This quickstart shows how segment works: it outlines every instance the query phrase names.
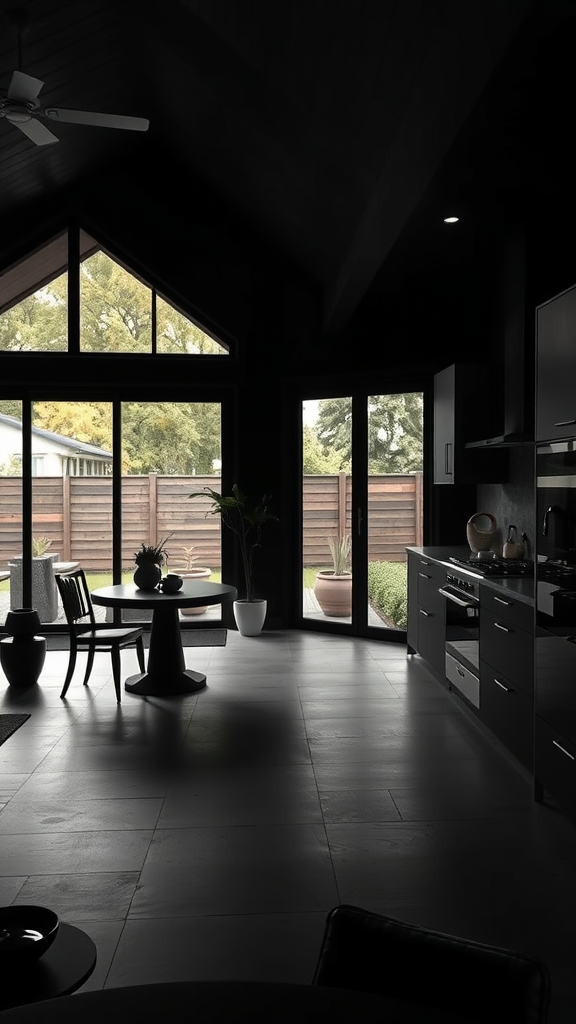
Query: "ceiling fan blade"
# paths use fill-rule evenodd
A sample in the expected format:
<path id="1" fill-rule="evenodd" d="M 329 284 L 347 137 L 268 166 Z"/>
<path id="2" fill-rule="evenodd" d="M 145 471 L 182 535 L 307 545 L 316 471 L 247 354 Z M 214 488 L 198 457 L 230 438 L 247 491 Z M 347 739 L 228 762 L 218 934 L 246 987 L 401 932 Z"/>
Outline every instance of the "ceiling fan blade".
<path id="1" fill-rule="evenodd" d="M 11 123 L 29 138 L 37 145 L 42 146 L 60 141 L 45 125 L 34 118 L 26 121 L 11 121 Z"/>
<path id="2" fill-rule="evenodd" d="M 44 84 L 44 82 L 26 74 L 20 71 L 14 71 L 7 91 L 7 99 L 20 99 L 35 104 L 37 103 L 38 96 Z"/>
<path id="3" fill-rule="evenodd" d="M 142 131 L 146 131 L 150 125 L 148 119 L 129 116 L 83 111 L 79 110 L 56 108 L 47 108 L 42 113 L 47 117 L 56 121 L 114 128 Z"/>

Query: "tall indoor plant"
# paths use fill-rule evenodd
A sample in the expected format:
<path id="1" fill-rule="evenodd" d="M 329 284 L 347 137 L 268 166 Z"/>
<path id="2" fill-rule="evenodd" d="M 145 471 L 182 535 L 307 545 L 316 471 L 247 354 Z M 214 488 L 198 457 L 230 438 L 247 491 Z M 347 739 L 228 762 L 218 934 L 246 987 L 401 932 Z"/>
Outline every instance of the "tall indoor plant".
<path id="1" fill-rule="evenodd" d="M 262 631 L 267 609 L 267 600 L 255 597 L 253 570 L 253 558 L 255 549 L 260 546 L 263 527 L 267 523 L 278 519 L 269 509 L 270 495 L 265 494 L 259 499 L 251 499 L 241 492 L 237 484 L 234 484 L 230 495 L 221 494 L 207 486 L 201 491 L 190 493 L 190 498 L 210 496 L 212 505 L 205 515 L 220 515 L 222 524 L 233 532 L 238 539 L 242 562 L 245 586 L 245 597 L 234 602 L 234 613 L 239 632 L 243 635 L 257 635 Z"/>

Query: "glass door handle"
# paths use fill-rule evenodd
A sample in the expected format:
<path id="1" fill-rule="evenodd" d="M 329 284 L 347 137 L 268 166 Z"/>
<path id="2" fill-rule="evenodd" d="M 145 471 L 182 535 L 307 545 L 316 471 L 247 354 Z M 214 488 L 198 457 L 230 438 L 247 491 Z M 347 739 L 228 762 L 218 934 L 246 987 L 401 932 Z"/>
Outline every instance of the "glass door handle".
<path id="1" fill-rule="evenodd" d="M 362 536 L 362 532 L 364 517 L 362 513 L 363 511 L 360 507 L 357 510 L 357 534 L 359 537 Z"/>

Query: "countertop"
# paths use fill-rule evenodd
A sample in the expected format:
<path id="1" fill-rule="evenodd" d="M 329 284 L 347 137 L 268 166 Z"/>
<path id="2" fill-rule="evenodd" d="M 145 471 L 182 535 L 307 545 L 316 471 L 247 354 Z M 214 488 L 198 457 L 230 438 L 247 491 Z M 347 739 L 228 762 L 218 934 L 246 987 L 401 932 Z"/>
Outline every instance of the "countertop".
<path id="1" fill-rule="evenodd" d="M 500 592 L 506 592 L 521 601 L 530 605 L 534 605 L 534 594 L 535 586 L 534 579 L 529 577 L 480 577 L 482 585 Z M 455 566 L 449 559 L 453 557 L 466 559 L 470 557 L 470 549 L 466 546 L 408 546 L 406 550 L 445 565 L 453 571 L 460 569 L 465 572 L 462 567 Z"/>

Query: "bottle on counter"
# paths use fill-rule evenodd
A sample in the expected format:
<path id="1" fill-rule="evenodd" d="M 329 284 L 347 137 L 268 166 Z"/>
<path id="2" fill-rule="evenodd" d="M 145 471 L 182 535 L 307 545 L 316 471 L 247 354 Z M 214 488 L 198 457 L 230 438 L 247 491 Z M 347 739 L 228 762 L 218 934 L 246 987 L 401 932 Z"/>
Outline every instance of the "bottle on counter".
<path id="1" fill-rule="evenodd" d="M 516 525 L 510 525 L 508 528 L 508 536 L 503 548 L 503 557 L 507 559 L 522 559 L 524 552 L 524 545 L 522 541 L 518 540 L 517 529 Z"/>

